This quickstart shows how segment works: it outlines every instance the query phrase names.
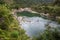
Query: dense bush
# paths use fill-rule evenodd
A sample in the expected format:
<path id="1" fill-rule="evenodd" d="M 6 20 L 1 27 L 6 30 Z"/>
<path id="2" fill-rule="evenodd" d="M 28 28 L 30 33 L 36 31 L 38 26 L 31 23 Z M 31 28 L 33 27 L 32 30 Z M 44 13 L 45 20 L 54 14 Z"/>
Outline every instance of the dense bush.
<path id="1" fill-rule="evenodd" d="M 23 30 L 19 27 L 18 22 L 15 17 L 10 13 L 12 12 L 8 9 L 9 8 L 5 6 L 7 5 L 0 5 L 0 40 L 21 40 L 19 39 L 26 40 L 30 38 L 25 34 L 24 30 Z M 20 33 L 23 33 L 21 36 Z"/>
<path id="2" fill-rule="evenodd" d="M 32 40 L 60 40 L 60 28 L 53 28 L 47 27 L 47 29 L 41 34 L 40 35 L 40 36 Z"/>

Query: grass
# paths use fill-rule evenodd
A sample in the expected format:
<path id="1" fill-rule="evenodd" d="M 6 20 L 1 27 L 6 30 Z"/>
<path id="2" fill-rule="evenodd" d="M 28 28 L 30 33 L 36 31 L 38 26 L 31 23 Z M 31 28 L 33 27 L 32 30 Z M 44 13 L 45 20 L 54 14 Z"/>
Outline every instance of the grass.
<path id="1" fill-rule="evenodd" d="M 40 17 L 40 15 L 38 14 L 33 13 L 25 11 L 21 12 L 17 12 L 17 16 L 23 16 L 32 17 L 36 16 L 34 17 Z"/>

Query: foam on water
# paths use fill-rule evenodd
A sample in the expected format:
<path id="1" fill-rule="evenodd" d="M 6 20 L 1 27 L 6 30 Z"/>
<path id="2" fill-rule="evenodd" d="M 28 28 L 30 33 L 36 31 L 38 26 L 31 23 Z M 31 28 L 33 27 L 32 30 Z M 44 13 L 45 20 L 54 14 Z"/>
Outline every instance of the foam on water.
<path id="1" fill-rule="evenodd" d="M 45 26 L 49 21 L 50 23 L 48 24 L 52 27 L 56 27 L 59 26 L 57 23 L 49 20 L 44 19 L 40 17 L 21 17 L 23 18 L 19 17 L 18 16 L 19 23 L 20 21 L 21 27 L 26 31 L 26 35 L 27 34 L 30 36 L 37 36 L 41 33 L 46 29 Z"/>

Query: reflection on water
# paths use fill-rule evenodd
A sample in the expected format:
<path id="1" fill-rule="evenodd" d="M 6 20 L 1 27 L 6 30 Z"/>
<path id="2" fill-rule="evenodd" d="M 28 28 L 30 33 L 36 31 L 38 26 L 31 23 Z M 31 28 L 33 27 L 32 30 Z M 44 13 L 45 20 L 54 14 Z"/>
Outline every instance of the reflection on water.
<path id="1" fill-rule="evenodd" d="M 57 26 L 60 26 L 60 25 L 58 25 L 57 23 L 49 20 L 47 20 L 40 17 L 18 17 L 18 20 L 19 20 L 21 26 L 26 32 L 29 36 L 37 36 L 41 33 L 46 29 L 45 26 L 46 24 L 48 24 L 48 22 L 51 27 L 57 27 Z M 50 23 L 49 22 L 50 22 Z"/>

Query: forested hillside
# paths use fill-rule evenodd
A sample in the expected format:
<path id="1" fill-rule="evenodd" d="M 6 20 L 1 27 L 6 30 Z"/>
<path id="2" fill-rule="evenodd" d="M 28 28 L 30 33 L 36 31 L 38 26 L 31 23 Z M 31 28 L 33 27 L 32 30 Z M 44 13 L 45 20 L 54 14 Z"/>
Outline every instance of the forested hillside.
<path id="1" fill-rule="evenodd" d="M 3 2 L 8 4 L 9 6 L 9 4 L 13 6 L 14 8 L 14 6 L 19 7 L 30 7 L 31 6 L 44 4 L 53 3 L 55 1 L 53 0 L 1 0 L 0 2 L 3 1 Z"/>
<path id="2" fill-rule="evenodd" d="M 30 37 L 28 37 L 28 35 L 25 34 L 25 30 L 21 28 L 21 26 L 19 24 L 18 20 L 13 16 L 13 14 L 12 14 L 12 9 L 15 9 L 18 10 L 19 8 L 25 8 L 25 7 L 28 7 L 30 8 L 33 10 L 39 13 L 49 14 L 48 18 L 50 20 L 56 21 L 58 24 L 60 24 L 60 0 L 0 0 L 0 40 L 60 40 L 60 31 L 59 30 L 60 30 L 60 27 L 59 28 L 52 28 L 48 25 L 46 26 L 46 30 L 42 33 L 42 35 L 39 36 L 39 37 L 37 37 L 36 38 L 34 37 L 30 39 Z M 34 15 L 34 14 L 29 14 L 27 13 L 27 15 L 31 15 L 32 16 L 32 15 L 35 16 L 36 15 L 36 16 L 40 16 L 40 15 L 36 15 L 36 14 Z M 18 14 L 20 16 L 20 15 L 23 15 L 23 14 Z M 51 29 L 53 29 L 53 31 Z M 38 21 L 39 22 L 39 20 Z M 24 14 L 25 15 L 25 14 Z M 45 17 L 45 16 L 44 16 Z M 30 21 L 29 22 L 30 22 Z"/>
<path id="3" fill-rule="evenodd" d="M 46 3 L 44 4 L 53 3 L 55 1 L 53 0 L 13 0 L 18 4 L 16 5 L 21 4 L 21 6 L 25 6 L 28 7 L 34 5 L 40 5 Z"/>

